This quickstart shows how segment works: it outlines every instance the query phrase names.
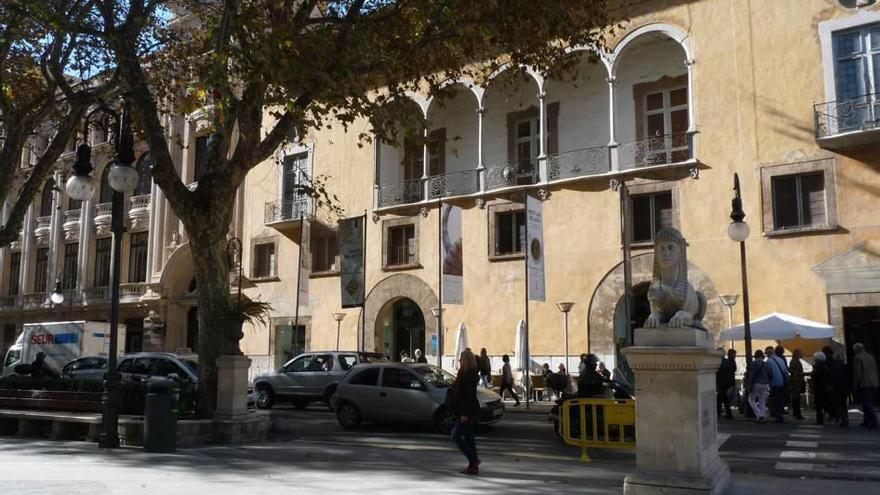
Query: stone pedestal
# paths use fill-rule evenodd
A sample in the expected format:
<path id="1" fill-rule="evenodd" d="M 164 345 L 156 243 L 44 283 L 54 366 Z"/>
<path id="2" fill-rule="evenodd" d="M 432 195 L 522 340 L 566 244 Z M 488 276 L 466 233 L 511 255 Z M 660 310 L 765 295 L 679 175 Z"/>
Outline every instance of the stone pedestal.
<path id="1" fill-rule="evenodd" d="M 241 355 L 237 356 L 220 356 L 216 362 L 218 370 L 217 397 L 217 405 L 214 415 L 214 419 L 227 421 L 248 418 L 247 400 L 248 374 L 251 362 L 247 356 Z"/>
<path id="2" fill-rule="evenodd" d="M 635 329 L 635 346 L 622 350 L 630 366 L 634 371 L 636 384 L 637 470 L 625 478 L 624 495 L 722 494 L 730 482 L 729 468 L 718 454 L 715 376 L 722 353 L 711 348 L 711 338 L 701 329 Z"/>

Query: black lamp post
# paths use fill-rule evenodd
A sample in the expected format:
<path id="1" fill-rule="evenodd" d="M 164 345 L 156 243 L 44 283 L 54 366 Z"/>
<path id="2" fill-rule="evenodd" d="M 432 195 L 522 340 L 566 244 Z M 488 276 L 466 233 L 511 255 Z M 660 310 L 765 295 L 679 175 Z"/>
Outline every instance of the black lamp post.
<path id="1" fill-rule="evenodd" d="M 746 254 L 745 241 L 749 235 L 750 229 L 748 225 L 744 220 L 745 214 L 742 208 L 742 202 L 738 174 L 734 173 L 734 187 L 735 195 L 732 201 L 732 209 L 730 217 L 733 221 L 728 228 L 728 235 L 730 239 L 740 244 L 741 268 L 743 299 L 744 332 L 745 348 L 747 367 L 751 365 L 752 359 L 752 344 L 750 324 L 748 284 L 746 262 Z"/>
<path id="2" fill-rule="evenodd" d="M 118 430 L 119 402 L 119 374 L 117 370 L 117 355 L 118 341 L 120 257 L 122 237 L 125 231 L 124 218 L 124 195 L 133 191 L 138 184 L 138 172 L 130 166 L 134 160 L 134 137 L 131 131 L 130 114 L 127 103 L 124 102 L 122 115 L 118 115 L 109 109 L 102 107 L 92 112 L 100 110 L 113 116 L 119 129 L 116 135 L 116 157 L 108 176 L 108 182 L 113 190 L 111 226 L 112 240 L 111 266 L 110 349 L 108 357 L 108 371 L 105 376 L 104 393 L 102 399 L 103 431 L 99 438 L 99 447 L 104 448 L 119 448 Z M 77 160 L 73 167 L 73 174 L 66 183 L 67 192 L 71 198 L 82 201 L 91 200 L 95 189 L 95 181 L 90 175 L 93 169 L 90 162 L 91 148 L 85 141 L 77 149 Z"/>

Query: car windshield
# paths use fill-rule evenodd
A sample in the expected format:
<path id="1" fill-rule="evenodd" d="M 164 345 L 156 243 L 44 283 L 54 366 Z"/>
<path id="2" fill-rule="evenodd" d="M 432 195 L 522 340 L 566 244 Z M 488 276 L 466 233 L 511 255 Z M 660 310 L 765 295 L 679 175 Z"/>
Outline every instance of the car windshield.
<path id="1" fill-rule="evenodd" d="M 414 367 L 413 370 L 423 377 L 428 383 L 435 387 L 444 388 L 451 386 L 456 378 L 453 375 L 437 367 L 429 365 L 429 366 Z"/>
<path id="2" fill-rule="evenodd" d="M 194 361 L 186 359 L 182 360 L 182 362 L 197 376 L 198 376 L 197 365 L 198 364 Z"/>

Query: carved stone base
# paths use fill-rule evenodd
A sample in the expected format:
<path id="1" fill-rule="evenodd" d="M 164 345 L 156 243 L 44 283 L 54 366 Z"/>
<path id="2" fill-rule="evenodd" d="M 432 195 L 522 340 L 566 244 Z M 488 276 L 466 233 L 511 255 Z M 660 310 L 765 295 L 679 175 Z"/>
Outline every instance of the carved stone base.
<path id="1" fill-rule="evenodd" d="M 252 360 L 240 354 L 239 356 L 220 356 L 216 362 L 218 370 L 217 395 L 217 405 L 214 416 L 214 420 L 235 420 L 248 417 L 247 401 L 248 371 Z"/>
<path id="2" fill-rule="evenodd" d="M 718 453 L 715 381 L 715 375 L 722 353 L 706 347 L 695 329 L 636 329 L 636 345 L 623 350 L 629 365 L 635 371 L 637 443 L 636 471 L 626 477 L 624 483 L 624 495 L 667 494 L 722 494 L 730 482 L 729 469 Z M 638 344 L 658 338 L 656 332 L 670 332 L 661 345 L 647 346 Z M 701 345 L 670 346 L 667 342 L 677 340 L 691 340 Z"/>
<path id="3" fill-rule="evenodd" d="M 714 340 L 708 332 L 701 329 L 691 328 L 674 328 L 663 327 L 659 328 L 638 328 L 634 330 L 634 342 L 635 346 L 657 346 L 661 347 L 678 346 L 694 346 L 708 348 L 713 348 Z"/>

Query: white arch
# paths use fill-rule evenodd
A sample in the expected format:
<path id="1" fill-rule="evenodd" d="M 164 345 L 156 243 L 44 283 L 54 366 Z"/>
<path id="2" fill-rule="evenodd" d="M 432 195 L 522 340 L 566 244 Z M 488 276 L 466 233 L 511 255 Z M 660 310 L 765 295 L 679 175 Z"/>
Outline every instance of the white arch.
<path id="1" fill-rule="evenodd" d="M 650 33 L 660 33 L 675 41 L 681 46 L 685 53 L 685 64 L 688 65 L 692 64 L 694 60 L 693 55 L 694 51 L 693 44 L 690 34 L 678 27 L 663 23 L 652 23 L 640 27 L 632 31 L 621 39 L 610 54 L 611 60 L 610 73 L 612 78 L 616 77 L 616 72 L 618 68 L 621 55 L 625 50 L 628 45 L 641 36 Z"/>
<path id="2" fill-rule="evenodd" d="M 481 107 L 482 97 L 485 91 L 486 90 L 475 83 L 475 82 L 469 79 L 457 79 L 459 80 L 447 81 L 441 84 L 440 88 L 446 88 L 452 86 L 460 86 L 467 90 L 475 97 L 478 111 Z M 430 113 L 437 98 L 435 95 L 431 95 L 427 100 L 428 106 L 426 112 L 426 118 Z"/>
<path id="3" fill-rule="evenodd" d="M 598 57 L 605 69 L 606 73 L 606 78 L 611 77 L 612 64 L 611 57 L 608 52 L 598 49 L 594 46 L 588 45 L 577 45 L 566 49 L 566 54 L 574 54 L 578 52 L 592 52 Z"/>
<path id="4" fill-rule="evenodd" d="M 511 63 L 505 63 L 491 74 L 487 77 L 486 88 L 487 90 L 493 80 L 503 73 L 514 68 L 523 69 L 525 73 L 531 77 L 538 86 L 539 93 L 543 93 L 544 78 L 536 71 L 532 67 L 524 66 L 515 66 Z"/>
<path id="5" fill-rule="evenodd" d="M 420 93 L 412 91 L 406 91 L 404 95 L 418 105 L 422 112 L 423 118 L 427 118 L 428 109 L 430 102 L 430 98 L 426 97 Z"/>

